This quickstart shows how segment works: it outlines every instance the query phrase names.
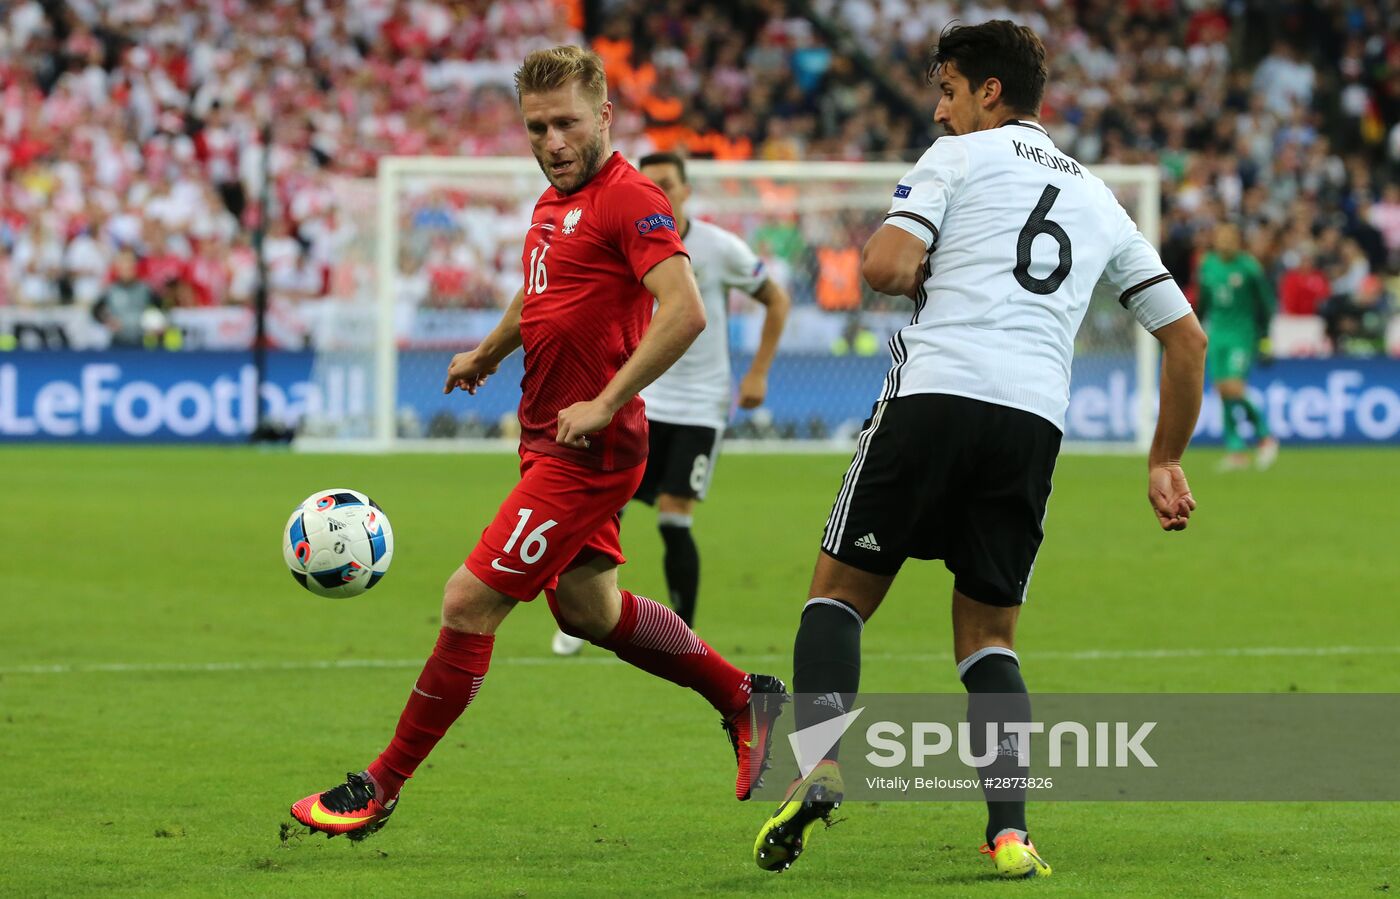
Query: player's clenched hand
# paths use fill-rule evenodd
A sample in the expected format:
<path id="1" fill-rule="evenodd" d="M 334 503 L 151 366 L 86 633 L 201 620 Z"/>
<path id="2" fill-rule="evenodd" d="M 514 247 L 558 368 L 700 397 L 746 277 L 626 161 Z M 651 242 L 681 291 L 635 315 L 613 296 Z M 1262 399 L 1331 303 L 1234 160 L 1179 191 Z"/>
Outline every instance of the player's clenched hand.
<path id="1" fill-rule="evenodd" d="M 615 411 L 605 402 L 595 399 L 590 401 L 578 402 L 560 411 L 558 415 L 557 443 L 578 448 L 587 448 L 589 444 L 588 436 L 602 431 L 611 421 Z"/>
<path id="2" fill-rule="evenodd" d="M 1166 463 L 1150 467 L 1149 475 L 1149 490 L 1148 497 L 1161 526 L 1165 531 L 1180 531 L 1186 528 L 1191 513 L 1197 505 L 1192 495 L 1180 463 Z"/>
<path id="3" fill-rule="evenodd" d="M 739 389 L 739 406 L 744 409 L 753 409 L 762 405 L 766 397 L 767 387 L 767 379 L 766 374 L 750 371 L 744 377 L 741 381 Z"/>
<path id="4" fill-rule="evenodd" d="M 455 354 L 450 362 L 443 394 L 450 394 L 453 389 L 460 388 L 474 395 L 477 390 L 486 383 L 489 376 L 497 370 L 498 364 L 489 363 L 474 351 Z"/>

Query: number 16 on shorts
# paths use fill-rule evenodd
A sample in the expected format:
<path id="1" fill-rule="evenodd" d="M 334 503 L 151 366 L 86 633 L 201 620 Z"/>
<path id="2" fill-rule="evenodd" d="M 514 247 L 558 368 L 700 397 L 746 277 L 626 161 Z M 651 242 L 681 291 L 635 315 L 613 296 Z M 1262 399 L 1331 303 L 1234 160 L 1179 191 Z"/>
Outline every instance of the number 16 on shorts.
<path id="1" fill-rule="evenodd" d="M 535 513 L 533 509 L 523 507 L 518 510 L 519 520 L 503 548 L 503 552 L 508 556 L 514 552 L 519 542 L 518 560 L 525 565 L 532 565 L 539 561 L 548 548 L 547 531 L 557 525 L 557 521 L 550 519 L 541 523 L 528 533 L 521 543 L 521 538 L 530 524 L 530 518 Z M 501 557 L 492 560 L 492 567 L 499 571 L 522 574 L 526 572 L 505 566 Z"/>
<path id="2" fill-rule="evenodd" d="M 528 452 L 522 457 L 522 478 L 499 509 L 466 560 L 466 567 L 486 585 L 515 600 L 530 601 L 543 590 L 553 589 L 558 577 L 581 553 L 610 559 L 615 565 L 625 562 L 620 545 L 617 513 L 636 492 L 644 465 L 616 471 L 590 470 L 550 456 Z"/>

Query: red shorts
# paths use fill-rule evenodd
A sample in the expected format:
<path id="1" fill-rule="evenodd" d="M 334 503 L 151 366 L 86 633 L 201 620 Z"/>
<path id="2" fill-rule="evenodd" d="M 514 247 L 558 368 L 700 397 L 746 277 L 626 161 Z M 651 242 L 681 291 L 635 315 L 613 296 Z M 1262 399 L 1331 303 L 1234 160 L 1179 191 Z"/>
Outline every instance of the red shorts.
<path id="1" fill-rule="evenodd" d="M 465 562 L 468 569 L 489 587 L 517 600 L 531 601 L 543 590 L 555 588 L 559 575 L 599 555 L 621 564 L 625 562 L 620 546 L 620 512 L 633 495 L 643 476 L 645 464 L 610 472 L 586 468 L 561 459 L 531 451 L 522 452 L 521 478 Z"/>

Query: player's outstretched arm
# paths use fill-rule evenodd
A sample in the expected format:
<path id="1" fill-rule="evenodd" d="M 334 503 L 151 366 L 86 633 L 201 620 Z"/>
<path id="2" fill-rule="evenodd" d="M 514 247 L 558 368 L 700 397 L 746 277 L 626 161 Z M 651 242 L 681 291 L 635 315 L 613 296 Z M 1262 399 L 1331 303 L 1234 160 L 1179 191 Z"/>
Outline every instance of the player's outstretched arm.
<path id="1" fill-rule="evenodd" d="M 703 302 L 687 256 L 677 253 L 652 267 L 642 279 L 643 285 L 656 297 L 657 307 L 651 323 L 632 356 L 594 400 L 573 404 L 559 412 L 556 442 L 577 447 L 587 447 L 587 437 L 605 428 L 619 409 L 678 360 L 706 326 Z"/>
<path id="2" fill-rule="evenodd" d="M 1149 500 L 1163 529 L 1169 531 L 1184 530 L 1196 505 L 1183 471 L 1181 461 L 1197 422 L 1203 395 L 1206 336 L 1194 314 L 1188 314 L 1152 332 L 1162 345 L 1163 355 L 1160 389 L 1160 411 L 1156 430 L 1149 454 Z"/>
<path id="3" fill-rule="evenodd" d="M 913 297 L 927 275 L 925 268 L 929 250 L 921 240 L 902 228 L 884 223 L 872 236 L 863 249 L 862 258 L 862 275 L 868 285 L 877 292 L 893 296 Z"/>
<path id="4" fill-rule="evenodd" d="M 499 323 L 475 349 L 454 355 L 450 363 L 443 392 L 449 395 L 454 388 L 464 389 L 471 394 L 485 384 L 490 374 L 494 373 L 501 362 L 522 344 L 520 324 L 524 293 L 521 288 L 508 306 Z"/>
<path id="5" fill-rule="evenodd" d="M 758 346 L 750 366 L 740 384 L 739 393 L 739 404 L 742 409 L 753 409 L 761 405 L 766 397 L 768 374 L 775 356 L 791 305 L 791 299 L 785 290 L 772 279 L 764 281 L 753 295 L 754 299 L 765 306 L 765 316 Z"/>

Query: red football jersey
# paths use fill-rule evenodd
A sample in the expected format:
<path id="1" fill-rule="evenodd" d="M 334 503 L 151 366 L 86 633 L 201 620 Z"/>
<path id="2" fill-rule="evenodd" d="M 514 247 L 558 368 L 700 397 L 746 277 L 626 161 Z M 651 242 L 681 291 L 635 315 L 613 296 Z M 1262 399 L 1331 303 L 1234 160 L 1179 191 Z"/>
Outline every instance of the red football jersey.
<path id="1" fill-rule="evenodd" d="M 663 260 L 686 251 L 675 227 L 671 206 L 664 193 L 616 152 L 583 188 L 566 196 L 550 186 L 537 202 L 521 255 L 526 285 L 520 326 L 525 354 L 519 415 L 522 448 L 564 458 L 587 467 L 609 471 L 635 466 L 646 459 L 648 436 L 643 402 L 639 395 L 620 408 L 604 431 L 591 437 L 588 449 L 576 449 L 555 443 L 558 412 L 574 403 L 595 399 L 635 351 L 651 318 L 654 299 L 641 282 L 646 273 Z"/>

